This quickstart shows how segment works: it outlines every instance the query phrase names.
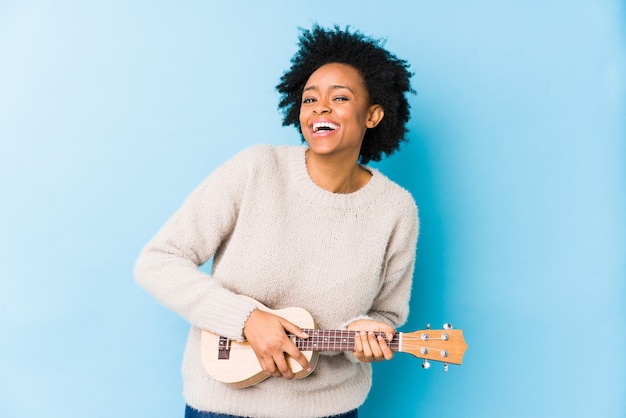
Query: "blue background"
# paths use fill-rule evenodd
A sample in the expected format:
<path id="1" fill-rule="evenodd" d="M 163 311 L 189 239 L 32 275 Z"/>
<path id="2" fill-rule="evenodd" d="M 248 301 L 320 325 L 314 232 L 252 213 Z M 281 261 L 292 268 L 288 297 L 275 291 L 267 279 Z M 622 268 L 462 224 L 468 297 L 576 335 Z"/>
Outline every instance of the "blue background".
<path id="1" fill-rule="evenodd" d="M 412 192 L 420 208 L 422 221 L 410 320 L 404 331 L 450 322 L 464 330 L 469 346 L 463 365 L 444 374 L 437 365 L 426 371 L 408 354 L 376 366 L 374 388 L 360 415 L 364 417 L 625 417 L 626 219 L 626 4 L 622 1 L 364 1 L 271 2 L 147 1 L 0 1 L 0 417 L 182 417 L 180 365 L 188 325 L 136 286 L 131 270 L 140 249 L 202 179 L 239 150 L 256 143 L 299 144 L 295 129 L 281 127 L 274 87 L 296 49 L 298 26 L 348 24 L 375 37 L 388 38 L 386 47 L 412 63 L 417 94 L 411 97 L 410 143 L 398 154 L 376 166 Z"/>

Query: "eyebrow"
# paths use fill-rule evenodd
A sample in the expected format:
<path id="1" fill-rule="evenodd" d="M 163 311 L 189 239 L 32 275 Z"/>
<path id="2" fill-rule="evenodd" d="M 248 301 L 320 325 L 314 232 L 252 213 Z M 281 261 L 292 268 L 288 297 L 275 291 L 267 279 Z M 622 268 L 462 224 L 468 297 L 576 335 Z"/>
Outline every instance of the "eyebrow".
<path id="1" fill-rule="evenodd" d="M 330 88 L 331 90 L 342 89 L 346 89 L 350 91 L 351 92 L 353 92 L 352 89 L 346 86 L 342 85 L 331 85 Z M 303 89 L 303 91 L 317 90 L 317 86 L 316 85 L 312 85 Z"/>

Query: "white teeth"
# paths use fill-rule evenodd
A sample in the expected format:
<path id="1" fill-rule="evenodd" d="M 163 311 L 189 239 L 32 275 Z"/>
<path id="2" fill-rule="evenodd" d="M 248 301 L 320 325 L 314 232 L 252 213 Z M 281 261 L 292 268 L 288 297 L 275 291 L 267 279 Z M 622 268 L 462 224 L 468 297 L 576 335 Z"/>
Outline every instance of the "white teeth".
<path id="1" fill-rule="evenodd" d="M 333 123 L 327 122 L 317 122 L 319 123 L 314 123 L 312 127 L 313 128 L 313 132 L 318 132 L 322 129 L 327 130 L 334 130 L 338 128 L 339 126 Z"/>

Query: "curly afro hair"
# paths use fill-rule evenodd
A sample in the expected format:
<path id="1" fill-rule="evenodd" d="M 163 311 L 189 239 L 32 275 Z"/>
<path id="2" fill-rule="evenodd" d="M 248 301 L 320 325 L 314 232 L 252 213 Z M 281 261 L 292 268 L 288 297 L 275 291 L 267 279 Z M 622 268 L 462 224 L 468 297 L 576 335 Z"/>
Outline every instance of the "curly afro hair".
<path id="1" fill-rule="evenodd" d="M 384 110 L 384 117 L 376 127 L 366 131 L 360 153 L 360 162 L 365 164 L 371 161 L 380 161 L 383 154 L 389 156 L 400 147 L 401 142 L 406 141 L 406 137 L 410 106 L 406 97 L 406 93 L 414 93 L 410 84 L 412 73 L 408 71 L 409 65 L 407 61 L 399 59 L 384 48 L 384 41 L 370 38 L 358 32 L 350 32 L 349 27 L 343 30 L 336 26 L 332 29 L 325 29 L 315 24 L 311 30 L 301 29 L 299 40 L 299 49 L 292 58 L 290 69 L 283 74 L 276 88 L 281 95 L 278 108 L 283 113 L 283 126 L 292 125 L 300 129 L 299 116 L 303 89 L 310 75 L 323 65 L 331 63 L 340 63 L 349 65 L 357 69 L 360 73 L 370 97 L 370 104 L 380 104 Z"/>

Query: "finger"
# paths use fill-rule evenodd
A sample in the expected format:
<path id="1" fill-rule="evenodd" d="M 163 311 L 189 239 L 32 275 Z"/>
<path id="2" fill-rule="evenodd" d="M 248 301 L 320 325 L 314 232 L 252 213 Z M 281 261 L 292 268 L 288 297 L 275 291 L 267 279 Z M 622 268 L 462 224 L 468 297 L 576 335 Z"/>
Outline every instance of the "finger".
<path id="1" fill-rule="evenodd" d="M 283 355 L 278 355 L 274 357 L 274 361 L 276 366 L 277 371 L 275 375 L 278 377 L 283 377 L 289 380 L 293 379 L 295 376 L 288 363 L 285 357 L 284 352 Z"/>
<path id="2" fill-rule="evenodd" d="M 282 376 L 282 375 L 276 366 L 275 362 L 272 358 L 267 356 L 264 356 L 259 358 L 259 362 L 263 371 L 267 373 L 267 374 L 271 376 L 278 377 Z"/>
<path id="3" fill-rule="evenodd" d="M 373 359 L 379 361 L 383 359 L 383 353 L 381 349 L 379 339 L 374 332 L 370 331 L 368 334 L 368 343 Z"/>
<path id="4" fill-rule="evenodd" d="M 363 357 L 366 358 L 372 358 L 372 352 L 369 341 L 368 337 L 368 333 L 364 332 L 366 331 L 361 331 L 360 335 L 362 344 Z"/>
<path id="5" fill-rule="evenodd" d="M 282 320 L 281 322 L 284 329 L 289 333 L 296 335 L 296 336 L 301 338 L 305 338 L 305 339 L 309 337 L 301 328 L 294 324 L 286 320 Z"/>
<path id="6" fill-rule="evenodd" d="M 379 346 L 383 355 L 384 359 L 388 360 L 392 359 L 394 354 L 387 343 L 382 336 L 378 337 Z"/>
<path id="7" fill-rule="evenodd" d="M 358 331 L 354 333 L 354 349 L 353 353 L 358 360 L 362 362 L 362 357 L 363 345 L 360 332 L 359 333 Z"/>
<path id="8" fill-rule="evenodd" d="M 365 361 L 365 357 L 363 353 L 364 342 L 363 341 L 363 331 L 358 332 L 358 330 L 354 335 L 354 356 L 360 361 Z"/>
<path id="9" fill-rule="evenodd" d="M 310 372 L 312 369 L 307 359 L 293 342 L 290 338 L 286 338 L 283 348 L 285 354 L 290 356 L 298 362 L 302 367 L 302 369 Z M 297 337 L 305 339 L 309 337 L 307 333 L 306 333 L 300 328 L 294 324 L 288 321 L 282 321 L 282 326 L 287 332 L 297 336 Z"/>
<path id="10" fill-rule="evenodd" d="M 295 345 L 291 344 L 291 345 L 285 348 L 285 354 L 290 356 L 300 364 L 303 370 L 306 370 L 307 372 L 311 372 L 312 368 L 307 358 Z"/>

